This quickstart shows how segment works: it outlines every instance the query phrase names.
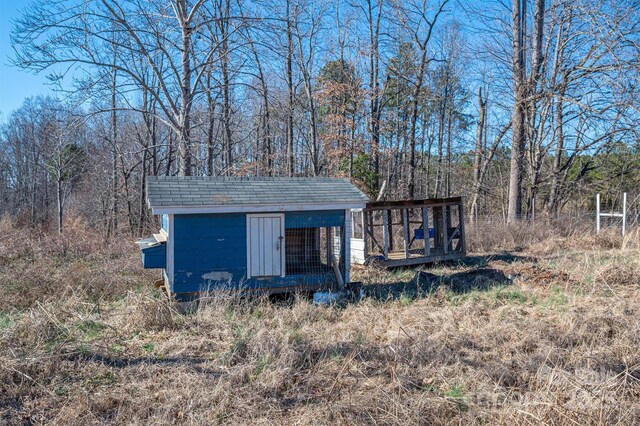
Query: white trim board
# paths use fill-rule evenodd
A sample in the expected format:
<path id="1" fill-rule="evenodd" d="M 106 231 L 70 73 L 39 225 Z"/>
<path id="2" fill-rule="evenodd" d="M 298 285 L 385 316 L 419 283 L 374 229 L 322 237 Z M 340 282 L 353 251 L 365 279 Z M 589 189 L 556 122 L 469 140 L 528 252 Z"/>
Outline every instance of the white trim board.
<path id="1" fill-rule="evenodd" d="M 152 207 L 152 213 L 156 215 L 167 214 L 196 214 L 219 213 L 251 213 L 272 212 L 305 211 L 337 210 L 356 209 L 362 209 L 366 207 L 366 202 L 358 203 L 334 203 L 276 204 L 234 205 L 212 206 L 174 206 Z"/>
<path id="2" fill-rule="evenodd" d="M 174 214 L 169 214 L 168 219 L 168 231 L 166 251 L 167 261 L 166 267 L 166 271 L 169 283 L 169 287 L 170 293 L 173 293 L 174 283 L 174 247 L 175 239 L 174 218 Z"/>

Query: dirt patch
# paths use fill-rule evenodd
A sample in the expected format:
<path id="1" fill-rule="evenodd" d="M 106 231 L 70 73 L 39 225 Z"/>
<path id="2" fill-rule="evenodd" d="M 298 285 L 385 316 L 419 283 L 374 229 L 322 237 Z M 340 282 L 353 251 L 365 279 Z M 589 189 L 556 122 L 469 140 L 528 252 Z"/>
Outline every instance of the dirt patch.
<path id="1" fill-rule="evenodd" d="M 516 264 L 506 265 L 504 270 L 510 277 L 528 285 L 537 286 L 566 285 L 576 284 L 578 282 L 571 278 L 569 274 L 563 271 L 548 269 L 536 264 L 531 264 L 526 263 L 522 264 Z"/>

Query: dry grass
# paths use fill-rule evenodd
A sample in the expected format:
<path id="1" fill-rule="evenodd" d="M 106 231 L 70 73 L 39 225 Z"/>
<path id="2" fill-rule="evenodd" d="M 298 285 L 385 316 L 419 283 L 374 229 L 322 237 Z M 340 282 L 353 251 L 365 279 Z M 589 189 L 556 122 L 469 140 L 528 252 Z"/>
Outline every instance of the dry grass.
<path id="1" fill-rule="evenodd" d="M 69 240 L 64 254 L 54 236 L 32 236 L 4 222 L 2 230 L 21 234 L 22 239 L 0 246 L 0 279 L 3 291 L 0 312 L 0 424 L 219 424 L 638 424 L 640 420 L 640 259 L 638 250 L 594 249 L 567 241 L 530 240 L 526 232 L 505 231 L 504 241 L 512 241 L 523 250 L 515 256 L 494 255 L 472 256 L 466 263 L 438 267 L 429 271 L 444 276 L 441 286 L 419 297 L 405 292 L 392 300 L 367 299 L 344 307 L 316 307 L 304 298 L 276 302 L 243 298 L 229 293 L 214 293 L 191 315 L 182 315 L 151 290 L 152 276 L 141 271 L 135 247 L 108 247 L 90 241 L 77 245 Z M 360 270 L 353 273 L 367 283 L 411 282 L 415 270 Z M 491 282 L 493 276 L 509 277 L 508 282 Z"/>

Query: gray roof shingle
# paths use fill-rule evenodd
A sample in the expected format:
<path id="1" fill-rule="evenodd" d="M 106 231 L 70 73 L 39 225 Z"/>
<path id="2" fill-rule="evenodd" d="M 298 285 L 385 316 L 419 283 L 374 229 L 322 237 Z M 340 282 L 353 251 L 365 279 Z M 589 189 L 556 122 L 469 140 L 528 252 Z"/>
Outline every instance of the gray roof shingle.
<path id="1" fill-rule="evenodd" d="M 212 207 L 234 205 L 245 206 L 266 204 L 275 205 L 283 204 L 334 203 L 365 203 L 369 201 L 367 197 L 347 179 L 339 178 L 267 177 L 187 177 L 149 176 L 147 183 L 147 200 L 151 208 L 174 207 Z"/>

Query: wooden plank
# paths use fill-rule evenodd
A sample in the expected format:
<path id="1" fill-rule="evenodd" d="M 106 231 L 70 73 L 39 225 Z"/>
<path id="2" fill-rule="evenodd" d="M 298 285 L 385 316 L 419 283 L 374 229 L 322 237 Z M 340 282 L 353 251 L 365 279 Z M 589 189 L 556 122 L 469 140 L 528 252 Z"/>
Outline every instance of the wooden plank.
<path id="1" fill-rule="evenodd" d="M 366 220 L 364 211 L 361 211 L 361 222 L 363 238 L 363 254 L 365 260 L 368 254 L 368 233 Z"/>
<path id="2" fill-rule="evenodd" d="M 368 202 L 365 208 L 369 210 L 374 209 L 388 209 L 408 207 L 430 206 L 431 207 L 445 205 L 455 205 L 462 202 L 462 197 L 451 197 L 447 198 L 437 198 L 417 200 L 382 201 L 378 202 Z"/>
<path id="3" fill-rule="evenodd" d="M 384 240 L 383 255 L 385 260 L 387 259 L 389 251 L 389 232 L 388 223 L 389 219 L 388 212 L 389 211 L 385 210 L 383 212 L 383 232 Z"/>
<path id="4" fill-rule="evenodd" d="M 407 217 L 407 209 L 402 209 L 402 222 L 403 226 L 404 242 L 404 248 L 405 258 L 409 258 L 409 227 Z"/>
<path id="5" fill-rule="evenodd" d="M 430 256 L 430 237 L 428 217 L 428 208 L 422 206 L 422 224 L 424 236 L 424 252 L 425 256 Z"/>
<path id="6" fill-rule="evenodd" d="M 166 271 L 167 275 L 167 279 L 169 284 L 168 289 L 170 294 L 174 291 L 175 279 L 175 242 L 176 238 L 175 223 L 175 218 L 173 214 L 169 214 L 167 219 L 168 233 L 166 258 L 167 260 L 167 267 Z"/>
<path id="7" fill-rule="evenodd" d="M 465 256 L 459 252 L 452 252 L 452 253 L 437 255 L 433 255 L 426 257 L 414 257 L 407 259 L 393 259 L 385 260 L 378 262 L 383 266 L 387 267 L 406 266 L 424 264 L 460 259 Z"/>
<path id="8" fill-rule="evenodd" d="M 327 264 L 329 267 L 332 263 L 333 254 L 333 237 L 331 232 L 332 228 L 330 227 L 324 227 L 325 231 L 326 241 L 325 240 L 326 248 Z"/>
<path id="9" fill-rule="evenodd" d="M 370 235 L 372 242 L 371 249 L 373 249 L 373 243 L 377 244 L 380 249 L 383 250 L 383 246 L 376 239 L 374 233 L 374 219 L 373 217 L 374 213 L 372 212 L 368 214 L 363 209 L 363 214 L 367 214 L 367 216 L 369 224 L 369 229 Z M 368 252 L 369 248 L 367 248 Z"/>
<path id="10" fill-rule="evenodd" d="M 280 217 L 280 230 L 279 228 L 278 233 L 280 244 L 280 251 L 279 255 L 280 267 L 280 276 L 284 278 L 286 275 L 286 240 L 285 217 L 283 213 Z M 318 233 L 318 254 L 320 251 L 320 241 L 319 237 L 320 229 L 317 229 Z"/>
<path id="11" fill-rule="evenodd" d="M 160 233 L 156 234 L 152 234 L 156 241 L 159 242 L 166 242 L 167 240 L 167 236 L 166 232 L 161 232 L 163 231 L 162 229 Z"/>
<path id="12" fill-rule="evenodd" d="M 444 255 L 448 253 L 448 236 L 447 221 L 447 215 L 446 206 L 441 206 L 442 212 L 442 225 L 443 239 L 442 237 L 443 245 L 443 249 Z"/>
<path id="13" fill-rule="evenodd" d="M 273 253 L 275 250 L 275 239 L 273 233 L 273 224 L 274 220 L 270 218 L 264 218 L 263 242 L 262 242 L 265 249 L 265 275 L 270 276 L 274 275 L 273 266 Z"/>
<path id="14" fill-rule="evenodd" d="M 261 224 L 260 245 L 262 250 L 262 254 L 261 275 L 264 276 L 271 275 L 270 271 L 268 266 L 270 263 L 269 255 L 271 250 L 267 238 L 267 227 L 268 225 L 270 230 L 270 222 L 268 222 L 266 218 L 261 218 Z"/>
<path id="15" fill-rule="evenodd" d="M 272 254 L 272 275 L 281 275 L 280 260 L 280 243 L 279 239 L 280 233 L 280 218 L 274 218 L 272 221 L 272 244 L 274 247 Z"/>
<path id="16" fill-rule="evenodd" d="M 333 258 L 332 263 L 334 273 L 340 289 L 344 289 L 344 281 L 340 272 L 338 262 L 335 258 Z"/>
<path id="17" fill-rule="evenodd" d="M 463 255 L 466 255 L 466 238 L 464 224 L 464 207 L 462 203 L 461 203 L 459 207 L 459 221 L 460 235 L 460 250 Z"/>
<path id="18" fill-rule="evenodd" d="M 387 212 L 388 218 L 388 250 L 393 252 L 394 248 L 394 243 L 393 222 L 393 214 L 392 210 L 388 210 Z"/>

